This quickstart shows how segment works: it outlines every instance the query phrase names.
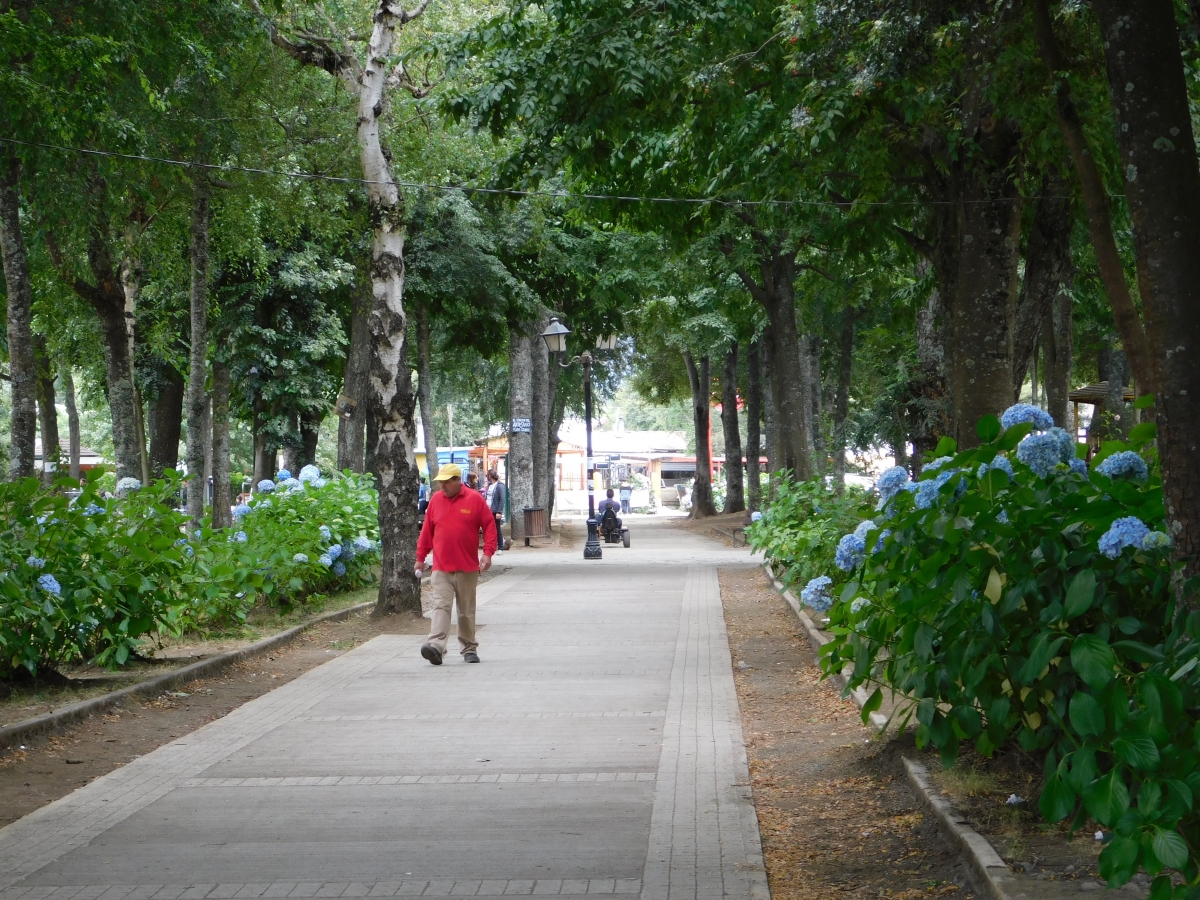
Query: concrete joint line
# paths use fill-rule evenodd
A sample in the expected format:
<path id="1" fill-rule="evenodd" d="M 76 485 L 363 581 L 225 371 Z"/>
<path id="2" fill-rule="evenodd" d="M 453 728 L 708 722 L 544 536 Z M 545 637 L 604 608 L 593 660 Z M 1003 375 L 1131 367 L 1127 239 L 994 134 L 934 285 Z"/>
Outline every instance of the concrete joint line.
<path id="1" fill-rule="evenodd" d="M 119 690 L 77 702 L 45 714 L 0 727 L 0 748 L 15 745 L 32 735 L 56 729 L 112 707 L 129 698 L 156 694 L 198 678 L 214 674 L 241 660 L 255 656 L 283 645 L 314 626 L 328 622 L 342 620 L 357 612 L 372 608 L 374 602 L 367 602 L 344 609 L 323 614 L 306 623 L 291 628 L 245 647 L 202 660 L 177 670 Z"/>
<path id="2" fill-rule="evenodd" d="M 378 636 L 352 653 L 337 657 L 174 742 L 165 745 L 0 829 L 0 891 L 4 891 L 30 874 L 79 847 L 124 820 L 276 728 L 291 721 L 374 668 L 419 645 L 419 636 L 397 641 L 394 636 Z"/>
<path id="3" fill-rule="evenodd" d="M 693 565 L 688 568 L 671 674 L 670 689 L 641 894 L 642 900 L 693 900 L 712 897 L 770 900 L 750 782 L 716 568 Z"/>

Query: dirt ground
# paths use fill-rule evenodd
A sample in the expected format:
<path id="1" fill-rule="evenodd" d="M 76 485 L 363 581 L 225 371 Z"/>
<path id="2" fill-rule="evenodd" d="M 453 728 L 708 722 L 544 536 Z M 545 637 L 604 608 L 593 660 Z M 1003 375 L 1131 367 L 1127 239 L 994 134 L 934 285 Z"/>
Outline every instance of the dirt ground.
<path id="1" fill-rule="evenodd" d="M 719 574 L 753 786 L 772 900 L 823 900 L 834 897 L 903 900 L 938 897 L 971 898 L 976 894 L 964 864 L 941 835 L 933 818 L 925 815 L 908 786 L 900 758 L 901 741 L 876 741 L 861 723 L 857 707 L 828 682 L 821 682 L 814 652 L 793 613 L 776 592 L 761 569 L 725 569 Z"/>

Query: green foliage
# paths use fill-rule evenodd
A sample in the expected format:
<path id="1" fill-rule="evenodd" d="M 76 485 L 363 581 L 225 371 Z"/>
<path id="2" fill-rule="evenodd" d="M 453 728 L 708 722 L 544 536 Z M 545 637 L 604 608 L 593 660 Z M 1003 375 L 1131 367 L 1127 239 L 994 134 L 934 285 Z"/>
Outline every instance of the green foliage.
<path id="1" fill-rule="evenodd" d="M 762 517 L 746 528 L 746 538 L 750 548 L 763 551 L 775 566 L 778 574 L 786 584 L 804 583 L 820 575 L 833 573 L 836 547 L 842 536 L 856 527 L 868 515 L 869 507 L 865 492 L 849 486 L 842 496 L 836 494 L 820 479 L 804 482 L 780 478 L 775 480 L 773 497 L 763 510 Z"/>
<path id="2" fill-rule="evenodd" d="M 36 479 L 0 483 L 0 674 L 23 666 L 30 671 L 88 658 L 107 667 L 121 665 L 138 652 L 147 637 L 239 621 L 260 596 L 288 606 L 311 592 L 350 589 L 371 581 L 378 556 L 375 492 L 363 475 L 320 479 L 256 502 L 249 512 L 239 509 L 238 524 L 226 533 L 206 529 L 186 535 L 187 516 L 175 508 L 180 488 L 178 476 L 172 472 L 164 479 L 114 499 L 103 499 L 100 478 L 91 479 L 78 496 L 44 489 Z"/>
<path id="3" fill-rule="evenodd" d="M 1144 483 L 1070 470 L 1062 463 L 1043 477 L 1018 461 L 1015 451 L 1029 425 L 1000 430 L 990 416 L 979 425 L 983 446 L 957 454 L 889 498 L 866 541 L 867 552 L 829 613 L 833 639 L 821 652 L 825 673 L 848 671 L 851 687 L 874 685 L 897 692 L 902 722 L 915 715 L 917 742 L 937 748 L 949 765 L 965 740 L 986 756 L 1013 740 L 1043 760 L 1046 774 L 1039 809 L 1050 822 L 1070 818 L 1073 828 L 1093 819 L 1114 836 L 1099 858 L 1101 874 L 1113 885 L 1125 884 L 1141 867 L 1153 876 L 1168 867 L 1181 870 L 1190 885 L 1200 879 L 1200 861 L 1189 849 L 1200 835 L 1200 811 L 1193 802 L 1200 783 L 1200 614 L 1176 607 L 1175 568 L 1164 539 L 1114 547 L 1110 541 L 1131 515 L 1153 530 L 1164 522 L 1161 482 L 1155 473 Z M 992 463 L 1005 454 L 1011 459 L 1014 478 Z"/>

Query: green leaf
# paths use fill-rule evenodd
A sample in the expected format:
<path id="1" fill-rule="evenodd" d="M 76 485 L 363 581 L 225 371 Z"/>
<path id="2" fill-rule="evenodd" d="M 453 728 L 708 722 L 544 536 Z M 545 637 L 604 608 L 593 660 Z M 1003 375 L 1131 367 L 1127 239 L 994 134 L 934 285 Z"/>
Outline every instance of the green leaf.
<path id="1" fill-rule="evenodd" d="M 1067 590 L 1064 605 L 1064 616 L 1068 619 L 1072 619 L 1082 614 L 1090 609 L 1094 602 L 1097 582 L 1094 570 L 1089 569 L 1079 572 L 1071 582 Z"/>
<path id="2" fill-rule="evenodd" d="M 1099 702 L 1090 695 L 1078 690 L 1071 698 L 1069 708 L 1070 724 L 1080 736 L 1085 738 L 1090 736 L 1103 734 L 1105 727 L 1105 718 L 1103 710 Z"/>
<path id="3" fill-rule="evenodd" d="M 1151 769 L 1156 768 L 1160 760 L 1159 750 L 1153 739 L 1146 735 L 1125 733 L 1113 740 L 1113 751 L 1120 759 L 1132 767 L 1144 769 Z"/>
<path id="4" fill-rule="evenodd" d="M 1156 827 L 1152 843 L 1153 850 L 1158 859 L 1166 866 L 1177 869 L 1182 869 L 1186 866 L 1188 858 L 1188 847 L 1183 837 L 1177 832 Z"/>
<path id="5" fill-rule="evenodd" d="M 1139 844 L 1136 840 L 1126 837 L 1115 837 L 1100 854 L 1100 874 L 1109 881 L 1111 887 L 1127 882 L 1136 870 L 1139 854 Z"/>
<path id="6" fill-rule="evenodd" d="M 862 708 L 861 719 L 864 724 L 869 723 L 870 714 L 881 707 L 883 697 L 881 689 L 877 687 L 864 704 Z"/>
<path id="7" fill-rule="evenodd" d="M 1155 402 L 1153 394 L 1147 394 L 1137 397 L 1132 406 L 1136 409 L 1144 409 L 1153 407 Z"/>
<path id="8" fill-rule="evenodd" d="M 914 636 L 914 649 L 921 658 L 928 661 L 932 655 L 935 633 L 931 627 L 924 623 L 920 623 Z"/>
<path id="9" fill-rule="evenodd" d="M 1049 633 L 1043 632 L 1035 641 L 1029 657 L 1018 675 L 1022 683 L 1029 684 L 1039 679 L 1042 672 L 1048 665 L 1065 639 L 1064 637 L 1057 637 L 1051 640 Z"/>
<path id="10" fill-rule="evenodd" d="M 1103 825 L 1111 827 L 1128 809 L 1130 800 L 1127 786 L 1119 776 L 1118 768 L 1114 768 L 1091 785 L 1083 794 L 1084 803 L 1090 815 Z"/>
<path id="11" fill-rule="evenodd" d="M 1001 433 L 1002 429 L 999 421 L 997 417 L 989 414 L 982 417 L 978 422 L 976 428 L 977 435 L 983 443 L 989 443 L 995 440 Z"/>
<path id="12" fill-rule="evenodd" d="M 1046 820 L 1050 822 L 1057 822 L 1067 817 L 1073 811 L 1076 800 L 1075 791 L 1057 774 L 1047 782 L 1039 800 L 1039 809 Z"/>
<path id="13" fill-rule="evenodd" d="M 1095 634 L 1084 634 L 1075 639 L 1070 652 L 1071 662 L 1076 672 L 1085 683 L 1094 688 L 1102 688 L 1111 680 L 1116 659 L 1112 649 L 1104 639 Z"/>
<path id="14" fill-rule="evenodd" d="M 1133 445 L 1141 445 L 1153 441 L 1156 437 L 1156 424 L 1153 422 L 1144 422 L 1135 426 L 1129 431 L 1128 442 Z"/>
<path id="15" fill-rule="evenodd" d="M 957 449 L 957 442 L 952 438 L 944 435 L 939 441 L 933 453 L 934 458 L 945 456 L 953 456 Z"/>

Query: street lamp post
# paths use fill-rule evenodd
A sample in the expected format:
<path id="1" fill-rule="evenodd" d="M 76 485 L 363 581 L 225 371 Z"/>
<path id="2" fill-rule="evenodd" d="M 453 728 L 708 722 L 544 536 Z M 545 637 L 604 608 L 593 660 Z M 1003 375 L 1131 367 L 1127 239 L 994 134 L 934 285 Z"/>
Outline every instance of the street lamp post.
<path id="1" fill-rule="evenodd" d="M 577 361 L 583 365 L 586 442 L 586 468 L 588 503 L 587 538 L 584 549 L 584 559 L 602 559 L 602 550 L 598 533 L 598 525 L 595 514 L 595 469 L 592 444 L 592 417 L 591 354 L 586 351 L 566 362 L 558 362 L 564 368 Z M 572 333 L 553 316 L 547 328 L 542 334 L 551 355 L 555 357 L 566 352 L 566 336 Z M 601 339 L 605 342 L 598 341 L 596 346 L 610 349 L 615 343 L 615 339 Z"/>

